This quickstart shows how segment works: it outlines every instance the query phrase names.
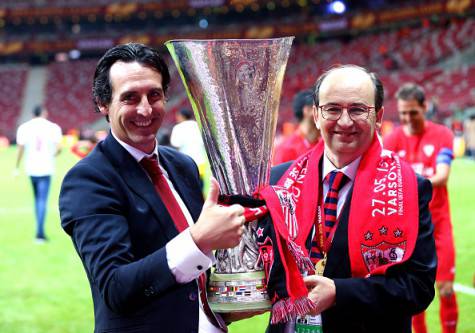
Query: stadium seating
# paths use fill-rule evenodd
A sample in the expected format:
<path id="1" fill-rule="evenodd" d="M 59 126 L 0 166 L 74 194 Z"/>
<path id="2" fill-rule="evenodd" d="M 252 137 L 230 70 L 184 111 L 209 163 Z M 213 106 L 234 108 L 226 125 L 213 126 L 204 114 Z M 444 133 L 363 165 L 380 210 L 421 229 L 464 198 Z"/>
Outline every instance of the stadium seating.
<path id="1" fill-rule="evenodd" d="M 17 121 L 21 111 L 23 95 L 27 77 L 28 67 L 8 67 L 0 69 L 0 136 L 6 136 L 12 140 L 15 136 Z"/>
<path id="2" fill-rule="evenodd" d="M 49 116 L 52 121 L 57 123 L 62 127 L 65 132 L 72 128 L 82 129 L 91 123 L 99 119 L 99 115 L 95 113 L 91 95 L 92 80 L 95 67 L 97 61 L 73 61 L 75 62 L 53 63 L 48 66 L 48 77 L 45 92 L 46 92 L 45 105 L 49 112 Z"/>
<path id="3" fill-rule="evenodd" d="M 397 120 L 394 93 L 403 82 L 412 81 L 419 83 L 427 89 L 429 97 L 436 96 L 439 114 L 443 116 L 450 115 L 453 111 L 475 105 L 475 66 L 462 64 L 446 66 L 444 61 L 455 58 L 475 41 L 475 19 L 469 18 L 463 20 L 426 24 L 416 27 L 407 27 L 351 37 L 329 39 L 312 44 L 296 43 L 292 48 L 283 85 L 278 124 L 279 129 L 284 122 L 293 120 L 292 109 L 292 98 L 299 90 L 311 88 L 320 74 L 334 64 L 343 63 L 351 63 L 364 66 L 379 74 L 385 86 L 385 95 L 386 119 Z M 64 131 L 74 128 L 83 129 L 101 117 L 94 113 L 91 97 L 91 82 L 96 60 L 82 60 L 71 62 L 48 64 L 45 104 L 49 111 L 51 119 L 61 125 Z M 1 113 L 2 126 L 0 130 L 10 136 L 7 129 L 15 126 L 16 118 L 20 109 L 22 88 L 26 75 L 26 68 L 13 74 L 9 72 L 0 72 L 0 82 L 9 82 L 0 86 L 0 105 L 5 112 Z M 172 80 L 169 90 L 168 112 L 164 121 L 164 126 L 171 126 L 174 122 L 174 113 L 181 108 L 190 107 L 182 84 L 176 69 L 168 56 Z"/>

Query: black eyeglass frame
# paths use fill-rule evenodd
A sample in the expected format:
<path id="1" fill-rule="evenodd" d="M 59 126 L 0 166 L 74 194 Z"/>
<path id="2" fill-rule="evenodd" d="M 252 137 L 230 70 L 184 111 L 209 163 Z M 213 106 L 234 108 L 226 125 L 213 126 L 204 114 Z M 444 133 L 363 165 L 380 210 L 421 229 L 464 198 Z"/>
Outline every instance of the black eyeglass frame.
<path id="1" fill-rule="evenodd" d="M 327 120 L 336 121 L 338 121 L 341 117 L 343 113 L 343 110 L 346 109 L 349 117 L 354 121 L 361 120 L 367 120 L 369 116 L 369 114 L 372 109 L 376 109 L 376 107 L 374 106 L 370 106 L 363 104 L 356 103 L 343 105 L 339 104 L 329 103 L 331 104 L 319 105 L 317 107 L 321 112 L 323 118 Z M 356 117 L 350 113 L 349 110 L 352 107 L 356 107 L 360 108 L 365 109 L 365 116 L 363 117 L 352 118 Z M 341 109 L 337 118 L 328 117 L 328 111 L 324 109 L 326 107 L 334 107 L 341 108 Z"/>

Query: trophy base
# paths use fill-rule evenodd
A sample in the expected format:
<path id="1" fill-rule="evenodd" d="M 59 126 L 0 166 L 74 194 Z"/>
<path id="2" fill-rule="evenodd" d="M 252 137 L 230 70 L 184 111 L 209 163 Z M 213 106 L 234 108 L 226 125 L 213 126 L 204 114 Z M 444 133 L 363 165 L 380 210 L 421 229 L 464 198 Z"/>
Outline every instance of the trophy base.
<path id="1" fill-rule="evenodd" d="M 210 307 L 215 312 L 221 313 L 238 312 L 247 312 L 269 310 L 271 307 L 271 303 L 268 297 L 265 282 L 266 280 L 264 271 L 256 271 L 251 272 L 228 274 L 223 274 L 213 273 L 210 278 L 207 295 Z"/>

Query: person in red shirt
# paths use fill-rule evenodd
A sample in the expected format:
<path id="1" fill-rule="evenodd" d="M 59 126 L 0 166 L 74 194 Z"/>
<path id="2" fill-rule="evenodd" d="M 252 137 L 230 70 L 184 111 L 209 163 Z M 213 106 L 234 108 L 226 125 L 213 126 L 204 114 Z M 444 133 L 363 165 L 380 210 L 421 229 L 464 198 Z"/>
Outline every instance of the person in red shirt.
<path id="1" fill-rule="evenodd" d="M 458 318 L 458 309 L 453 286 L 455 274 L 455 254 L 447 184 L 451 168 L 451 163 L 453 159 L 453 134 L 447 127 L 426 120 L 427 105 L 423 88 L 413 83 L 406 83 L 396 93 L 398 112 L 401 126 L 397 128 L 384 139 L 384 148 L 394 151 L 402 158 L 410 163 L 415 171 L 430 180 L 433 186 L 433 197 L 430 203 L 430 209 L 435 229 L 434 231 L 438 260 L 436 283 L 439 292 L 440 302 L 440 317 L 443 333 L 455 332 Z M 427 332 L 424 312 L 413 317 L 413 325 L 416 333 L 423 333 Z"/>
<path id="2" fill-rule="evenodd" d="M 298 157 L 306 152 L 313 147 L 318 141 L 320 137 L 319 130 L 316 128 L 313 116 L 313 92 L 310 90 L 304 90 L 296 94 L 293 101 L 293 110 L 295 116 L 299 122 L 299 124 L 295 132 L 286 138 L 279 144 L 275 147 L 274 151 L 273 164 L 275 165 L 289 161 L 294 160 Z"/>

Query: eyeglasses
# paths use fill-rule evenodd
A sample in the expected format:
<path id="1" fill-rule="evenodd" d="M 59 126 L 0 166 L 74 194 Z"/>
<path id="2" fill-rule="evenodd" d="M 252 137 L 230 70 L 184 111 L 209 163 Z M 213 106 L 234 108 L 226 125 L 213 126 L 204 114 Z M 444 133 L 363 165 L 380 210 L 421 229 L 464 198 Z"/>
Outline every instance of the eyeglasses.
<path id="1" fill-rule="evenodd" d="M 346 109 L 349 116 L 353 121 L 364 120 L 368 118 L 370 110 L 375 109 L 375 106 L 368 106 L 364 104 L 351 104 L 347 105 L 331 104 L 327 104 L 325 105 L 319 105 L 318 107 L 321 111 L 323 118 L 327 120 L 336 121 L 340 119 L 343 113 L 343 110 Z"/>

